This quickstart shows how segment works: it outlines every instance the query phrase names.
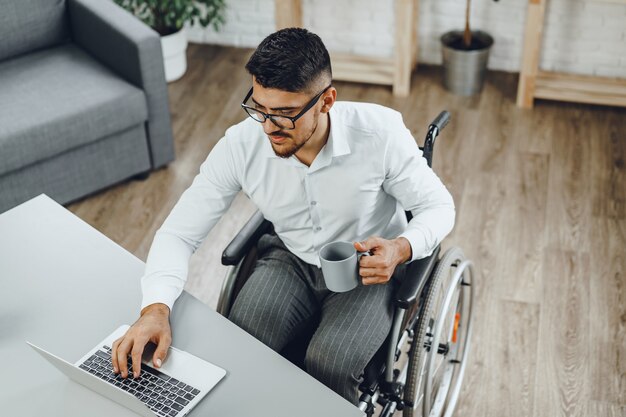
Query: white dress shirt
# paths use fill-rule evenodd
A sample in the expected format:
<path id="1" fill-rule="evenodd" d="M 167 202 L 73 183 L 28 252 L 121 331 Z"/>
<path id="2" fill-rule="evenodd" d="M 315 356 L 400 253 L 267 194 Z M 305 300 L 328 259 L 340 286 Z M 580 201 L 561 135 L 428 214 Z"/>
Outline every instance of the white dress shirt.
<path id="1" fill-rule="evenodd" d="M 229 128 L 207 157 L 190 187 L 186 190 L 156 234 L 149 253 L 142 283 L 143 296 L 142 308 L 157 302 L 167 304 L 171 310 L 187 279 L 189 259 L 227 209 L 238 192 L 242 190 L 274 226 L 276 232 L 289 250 L 307 263 L 319 266 L 318 252 L 324 244 L 335 240 L 361 241 L 373 236 L 391 239 L 402 236 L 410 242 L 413 260 L 428 256 L 454 226 L 455 212 L 453 199 L 435 173 L 429 168 L 409 130 L 404 125 L 401 114 L 391 109 L 373 104 L 346 102 L 336 102 L 330 111 L 330 133 L 327 142 L 309 167 L 299 161 L 295 155 L 285 160 L 275 154 L 261 124 L 249 118 Z M 410 210 L 413 216 L 408 226 L 404 210 Z"/>

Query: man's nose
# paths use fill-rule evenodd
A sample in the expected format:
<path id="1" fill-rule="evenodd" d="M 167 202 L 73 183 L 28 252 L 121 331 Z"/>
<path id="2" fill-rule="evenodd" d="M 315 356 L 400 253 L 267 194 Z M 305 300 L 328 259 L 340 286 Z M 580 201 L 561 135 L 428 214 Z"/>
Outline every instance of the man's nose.
<path id="1" fill-rule="evenodd" d="M 268 118 L 266 118 L 266 120 L 262 123 L 264 131 L 268 135 L 276 131 L 277 129 L 276 125 Z"/>

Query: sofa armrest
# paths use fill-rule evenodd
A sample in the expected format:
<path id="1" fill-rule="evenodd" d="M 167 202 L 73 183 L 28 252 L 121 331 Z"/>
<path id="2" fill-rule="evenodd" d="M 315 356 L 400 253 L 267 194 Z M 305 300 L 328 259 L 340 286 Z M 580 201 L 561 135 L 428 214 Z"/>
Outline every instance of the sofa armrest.
<path id="1" fill-rule="evenodd" d="M 438 260 L 438 256 L 441 249 L 438 245 L 431 255 L 425 258 L 416 260 L 408 264 L 406 270 L 404 278 L 400 286 L 397 290 L 395 296 L 395 303 L 399 308 L 407 309 L 416 301 L 418 296 L 423 289 L 425 284 L 431 275 Z"/>
<path id="2" fill-rule="evenodd" d="M 160 38 L 158 34 L 131 14 L 111 1 L 93 0 L 68 0 L 68 10 L 70 29 L 74 42 L 126 81 L 143 90 L 147 98 L 148 116 L 147 131 L 153 169 L 162 166 L 174 159 L 173 137 L 169 110 L 167 86 L 165 80 Z"/>

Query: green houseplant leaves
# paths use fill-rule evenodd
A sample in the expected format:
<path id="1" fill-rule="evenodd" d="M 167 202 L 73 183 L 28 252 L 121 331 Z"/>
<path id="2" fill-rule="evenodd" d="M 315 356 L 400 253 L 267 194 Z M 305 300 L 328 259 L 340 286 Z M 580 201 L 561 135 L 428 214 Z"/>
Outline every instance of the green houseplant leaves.
<path id="1" fill-rule="evenodd" d="M 225 22 L 224 18 L 225 0 L 114 0 L 114 2 L 132 13 L 163 36 L 177 32 L 188 22 L 192 25 L 197 23 L 204 27 L 211 25 L 217 30 Z"/>

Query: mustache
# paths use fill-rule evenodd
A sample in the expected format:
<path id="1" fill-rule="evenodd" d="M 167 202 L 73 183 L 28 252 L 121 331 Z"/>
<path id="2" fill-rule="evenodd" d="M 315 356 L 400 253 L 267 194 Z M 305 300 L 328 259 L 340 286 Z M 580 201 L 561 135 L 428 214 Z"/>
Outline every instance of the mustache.
<path id="1" fill-rule="evenodd" d="M 292 137 L 290 135 L 284 132 L 280 131 L 276 131 L 271 133 L 267 135 L 270 136 L 275 136 L 288 138 Z"/>

